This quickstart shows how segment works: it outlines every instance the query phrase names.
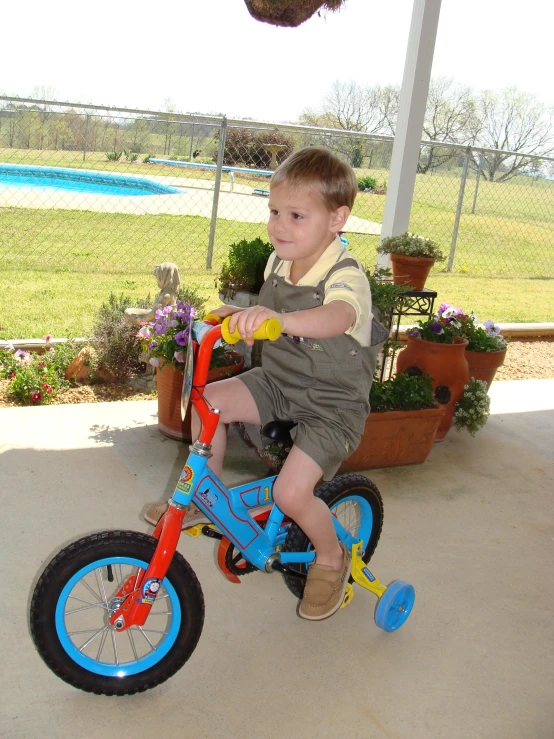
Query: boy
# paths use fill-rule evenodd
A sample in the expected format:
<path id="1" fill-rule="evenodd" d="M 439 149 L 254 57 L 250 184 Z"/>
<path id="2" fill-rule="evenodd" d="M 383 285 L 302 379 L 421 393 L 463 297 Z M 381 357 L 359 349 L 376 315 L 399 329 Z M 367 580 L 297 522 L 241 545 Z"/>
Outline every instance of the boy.
<path id="1" fill-rule="evenodd" d="M 279 318 L 284 334 L 275 342 L 264 344 L 261 368 L 206 386 L 205 395 L 211 405 L 221 410 L 220 422 L 212 443 L 211 469 L 220 476 L 226 447 L 226 424 L 239 421 L 260 426 L 277 419 L 297 421 L 291 432 L 294 444 L 274 485 L 273 496 L 280 509 L 303 529 L 316 550 L 316 561 L 309 569 L 304 595 L 298 613 L 303 618 L 320 621 L 336 612 L 342 603 L 351 568 L 351 555 L 337 539 L 329 509 L 313 492 L 320 478 L 331 479 L 342 461 L 358 447 L 369 410 L 369 392 L 375 363 L 370 352 L 371 326 L 371 293 L 362 265 L 348 254 L 338 235 L 344 227 L 358 191 L 354 171 L 324 148 L 312 147 L 293 154 L 275 171 L 270 184 L 268 234 L 275 251 L 269 258 L 258 306 L 244 310 L 226 305 L 212 312 L 222 317 L 231 315 L 229 330 L 237 329 L 250 345 L 253 332 L 266 319 Z M 201 422 L 193 411 L 192 438 L 199 436 Z M 154 523 L 159 514 L 149 516 Z"/>

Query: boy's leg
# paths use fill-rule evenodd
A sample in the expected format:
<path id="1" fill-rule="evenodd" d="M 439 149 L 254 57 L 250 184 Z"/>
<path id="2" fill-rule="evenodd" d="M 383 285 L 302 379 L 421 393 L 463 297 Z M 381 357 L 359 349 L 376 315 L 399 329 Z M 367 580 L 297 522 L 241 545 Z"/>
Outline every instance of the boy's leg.
<path id="1" fill-rule="evenodd" d="M 212 443 L 212 456 L 207 463 L 210 468 L 219 478 L 221 476 L 227 441 L 227 431 L 226 424 L 237 421 L 259 425 L 260 420 L 257 408 L 253 398 L 246 385 L 237 378 L 230 378 L 209 384 L 206 388 L 204 394 L 213 408 L 218 408 L 221 412 L 220 419 Z M 165 502 L 156 502 L 149 505 L 143 517 L 151 524 L 155 526 L 169 505 Z M 192 505 L 183 522 L 183 529 L 198 523 L 210 523 L 206 516 Z M 200 420 L 193 406 L 191 421 L 192 438 L 196 441 L 200 432 Z"/>
<path id="2" fill-rule="evenodd" d="M 318 464 L 297 447 L 293 446 L 275 483 L 273 493 L 275 501 L 284 513 L 296 522 L 312 542 L 317 554 L 317 564 L 330 566 L 337 570 L 341 569 L 343 561 L 343 554 L 336 535 L 331 514 L 327 505 L 320 499 L 314 496 L 314 489 L 323 474 Z"/>
<path id="3" fill-rule="evenodd" d="M 227 444 L 227 430 L 226 425 L 233 422 L 242 422 L 260 425 L 260 416 L 254 398 L 244 383 L 238 378 L 231 378 L 206 385 L 204 395 L 212 407 L 220 410 L 220 419 L 212 441 L 212 456 L 207 465 L 220 478 Z M 192 437 L 195 441 L 200 433 L 200 419 L 193 406 L 192 411 Z"/>

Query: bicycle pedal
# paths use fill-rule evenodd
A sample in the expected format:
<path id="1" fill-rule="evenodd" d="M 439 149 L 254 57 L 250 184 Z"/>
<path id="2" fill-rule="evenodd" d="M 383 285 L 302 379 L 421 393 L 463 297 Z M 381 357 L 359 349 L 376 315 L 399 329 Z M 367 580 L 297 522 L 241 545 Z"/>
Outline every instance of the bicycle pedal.
<path id="1" fill-rule="evenodd" d="M 346 588 L 344 597 L 343 602 L 339 608 L 343 608 L 350 604 L 350 603 L 353 599 L 354 595 L 354 591 L 353 587 L 351 583 L 348 583 Z"/>
<path id="2" fill-rule="evenodd" d="M 202 530 L 205 524 L 197 524 L 197 525 L 189 527 L 183 530 L 186 534 L 192 537 L 196 538 L 201 536 L 202 534 Z"/>

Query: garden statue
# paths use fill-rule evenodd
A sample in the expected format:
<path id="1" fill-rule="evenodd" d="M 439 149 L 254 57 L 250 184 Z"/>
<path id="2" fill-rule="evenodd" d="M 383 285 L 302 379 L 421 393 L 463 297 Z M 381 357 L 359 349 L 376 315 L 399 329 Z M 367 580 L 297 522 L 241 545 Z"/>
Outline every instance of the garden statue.
<path id="1" fill-rule="evenodd" d="M 177 301 L 177 294 L 180 283 L 180 279 L 179 270 L 176 264 L 169 262 L 164 262 L 155 267 L 153 273 L 156 277 L 160 292 L 155 299 L 152 308 L 126 308 L 125 313 L 134 324 L 139 325 L 143 322 L 154 320 L 156 310 L 161 309 L 168 305 L 174 305 Z"/>

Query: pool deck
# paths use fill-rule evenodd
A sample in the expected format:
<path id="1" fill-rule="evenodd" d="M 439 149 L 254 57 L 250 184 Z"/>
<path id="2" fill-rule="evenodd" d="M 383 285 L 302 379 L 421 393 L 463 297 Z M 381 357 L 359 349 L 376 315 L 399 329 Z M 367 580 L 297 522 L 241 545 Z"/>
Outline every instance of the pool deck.
<path id="1" fill-rule="evenodd" d="M 554 588 L 554 503 L 554 380 L 494 382 L 491 419 L 475 439 L 452 431 L 422 465 L 367 471 L 383 493 L 385 513 L 383 533 L 370 567 L 385 584 L 398 577 L 416 585 L 414 613 L 398 633 L 386 634 L 373 623 L 375 598 L 357 588 L 353 603 L 323 623 L 304 622 L 295 615 L 296 602 L 278 575 L 250 574 L 238 585 L 229 584 L 214 567 L 214 542 L 183 536 L 178 547 L 199 576 L 206 600 L 205 630 L 189 662 L 170 680 L 152 691 L 125 698 L 98 697 L 75 690 L 53 675 L 40 660 L 29 637 L 27 621 L 29 598 L 42 567 L 63 544 L 95 530 L 122 528 L 151 531 L 139 515 L 147 501 L 165 498 L 171 491 L 187 455 L 187 446 L 164 438 L 156 428 L 156 401 L 107 403 L 0 409 L 0 489 L 3 504 L 2 587 L 3 668 L 1 678 L 0 734 L 8 738 L 101 739 L 118 735 L 130 720 L 138 723 L 140 736 L 159 734 L 186 739 L 337 739 L 551 739 L 554 722 Z M 245 482 L 268 472 L 251 450 L 232 434 L 224 474 L 227 484 Z"/>
<path id="2" fill-rule="evenodd" d="M 150 214 L 190 215 L 211 218 L 214 194 L 213 181 L 200 179 L 125 173 L 126 177 L 146 179 L 181 189 L 180 194 L 160 194 L 145 196 L 123 196 L 73 192 L 52 189 L 30 188 L 12 188 L 0 187 L 0 207 L 13 207 L 45 209 L 85 210 L 99 212 L 139 215 Z M 268 216 L 268 198 L 253 194 L 253 188 L 235 184 L 231 193 L 229 181 L 221 184 L 218 207 L 218 218 L 240 222 L 255 223 L 266 223 Z M 355 216 L 350 216 L 344 230 L 348 232 L 370 235 L 380 235 L 381 224 Z"/>

